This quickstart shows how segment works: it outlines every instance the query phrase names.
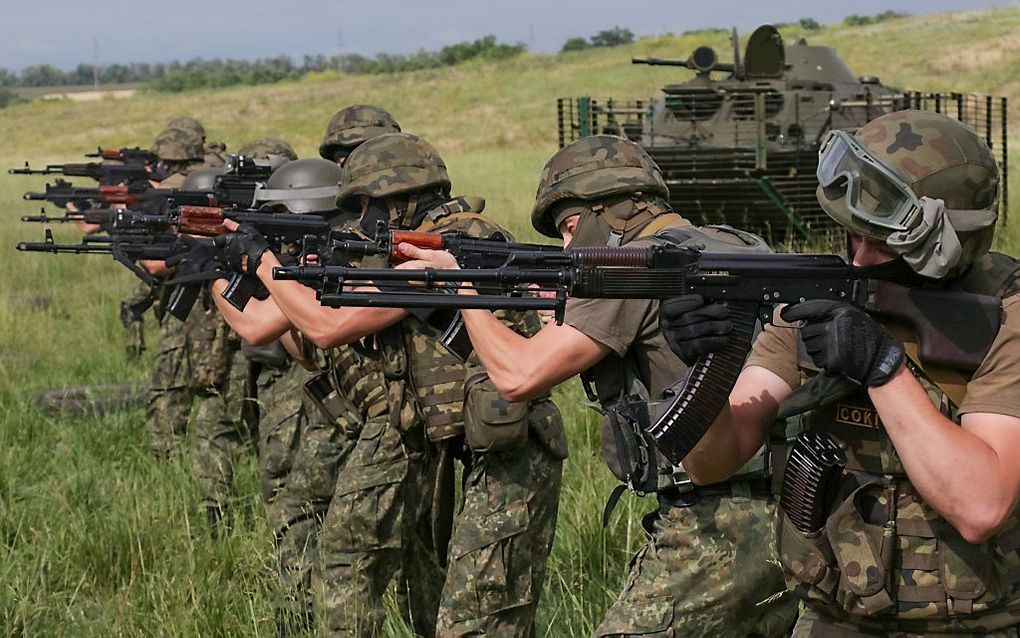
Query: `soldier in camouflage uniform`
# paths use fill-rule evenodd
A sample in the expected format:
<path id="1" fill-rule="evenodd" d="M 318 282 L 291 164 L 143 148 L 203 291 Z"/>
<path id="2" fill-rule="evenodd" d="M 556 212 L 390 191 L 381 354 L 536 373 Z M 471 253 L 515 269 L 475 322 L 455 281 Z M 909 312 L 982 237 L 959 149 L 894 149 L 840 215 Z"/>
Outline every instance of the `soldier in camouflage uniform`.
<path id="1" fill-rule="evenodd" d="M 405 574 L 411 598 L 430 591 L 425 581 L 443 573 L 419 548 L 436 546 L 448 570 L 440 601 L 438 635 L 527 635 L 531 632 L 556 518 L 561 466 L 567 450 L 558 411 L 545 394 L 517 404 L 502 400 L 474 358 L 440 345 L 436 338 L 452 319 L 432 313 L 409 314 L 399 310 L 320 308 L 310 291 L 293 282 L 272 280 L 271 271 L 276 259 L 264 253 L 256 272 L 300 328 L 321 346 L 350 343 L 372 334 L 387 378 L 387 411 L 365 422 L 349 461 L 345 464 L 324 526 L 321 552 L 324 607 L 332 630 L 345 635 L 374 635 L 384 618 L 381 596 L 402 567 L 416 566 L 424 575 Z M 344 166 L 339 207 L 360 214 L 362 228 L 374 228 L 379 220 L 395 228 L 463 232 L 477 236 L 503 230 L 479 215 L 483 202 L 476 198 L 449 198 L 450 183 L 442 160 L 431 146 L 413 135 L 391 134 L 370 139 L 353 152 Z M 450 539 L 453 511 L 453 459 L 466 459 L 464 503 Z M 528 334 L 539 327 L 536 315 L 513 315 L 505 318 L 517 330 Z M 417 552 L 410 564 L 401 558 L 405 552 Z"/>
<path id="2" fill-rule="evenodd" d="M 759 445 L 778 409 L 799 414 L 810 434 L 794 444 L 785 477 L 778 549 L 790 589 L 807 605 L 793 632 L 797 637 L 936 636 L 1017 636 L 1020 629 L 1020 422 L 1020 269 L 1014 259 L 990 251 L 997 211 L 998 168 L 986 143 L 962 123 L 938 114 L 904 110 L 877 118 L 852 134 L 834 130 L 820 150 L 818 199 L 828 214 L 850 232 L 849 255 L 854 264 L 912 291 L 925 288 L 993 295 L 1002 299 L 1002 322 L 965 313 L 966 304 L 947 303 L 936 318 L 922 308 L 920 322 L 932 321 L 923 336 L 889 315 L 824 300 L 809 300 L 785 308 L 758 338 L 725 410 L 684 464 L 697 479 L 716 480 L 741 463 L 745 452 Z M 726 307 L 689 296 L 663 303 L 662 323 L 676 352 L 687 358 L 717 350 L 730 328 Z M 838 451 L 834 486 L 817 494 L 802 490 L 804 453 L 826 447 Z M 919 341 L 938 334 L 962 348 L 967 356 L 924 356 Z M 983 342 L 976 327 L 990 324 L 998 333 Z M 818 511 L 817 520 L 800 514 Z"/>
<path id="3" fill-rule="evenodd" d="M 229 156 L 226 152 L 227 145 L 223 142 L 207 142 L 205 127 L 196 119 L 186 116 L 177 116 L 168 121 L 167 128 L 176 128 L 191 132 L 201 139 L 204 151 L 203 156 L 203 164 L 210 168 L 219 168 L 225 166 Z"/>
<path id="4" fill-rule="evenodd" d="M 580 372 L 590 395 L 596 395 L 604 412 L 603 451 L 611 470 L 623 483 L 609 499 L 613 504 L 626 486 L 640 493 L 656 493 L 659 507 L 642 519 L 649 541 L 633 559 L 626 587 L 595 632 L 597 636 L 782 636 L 792 622 L 796 607 L 791 601 L 766 602 L 771 595 L 782 590 L 782 574 L 770 562 L 769 523 L 773 513 L 760 451 L 734 479 L 710 485 L 695 485 L 683 470 L 657 453 L 645 431 L 664 401 L 686 375 L 686 366 L 669 352 L 658 325 L 656 300 L 568 299 L 562 325 L 548 325 L 530 339 L 510 332 L 486 310 L 462 311 L 471 339 L 495 386 L 510 400 L 528 400 Z M 560 150 L 545 164 L 531 218 L 537 231 L 575 247 L 663 244 L 697 245 L 704 250 L 761 252 L 768 249 L 759 237 L 727 227 L 696 228 L 668 206 L 668 191 L 658 168 L 638 145 L 619 137 L 602 135 L 584 138 Z M 405 267 L 457 268 L 456 260 L 446 252 L 409 248 L 406 256 L 416 258 Z"/>
<path id="5" fill-rule="evenodd" d="M 182 323 L 159 313 L 161 307 L 156 307 L 160 328 L 148 391 L 147 410 L 147 426 L 152 451 L 159 458 L 166 458 L 179 448 L 186 435 L 188 419 L 191 412 L 194 396 L 189 386 L 190 369 L 186 348 L 186 329 Z M 177 188 L 183 185 L 187 171 L 201 163 L 202 149 L 200 140 L 194 135 L 178 129 L 166 129 L 157 136 L 151 148 L 160 159 L 160 170 L 172 171 L 164 180 L 155 185 L 162 188 Z M 122 321 L 129 323 L 137 314 L 122 306 Z"/>
<path id="6" fill-rule="evenodd" d="M 291 471 L 281 486 L 275 507 L 281 514 L 276 528 L 282 568 L 296 598 L 295 609 L 302 607 L 301 592 L 307 592 L 311 566 L 315 563 L 317 533 L 336 485 L 336 468 L 354 445 L 366 419 L 378 417 L 386 412 L 385 381 L 379 364 L 362 356 L 351 347 L 339 347 L 326 352 L 315 352 L 310 343 L 302 338 L 304 359 L 316 361 L 322 372 L 305 381 L 308 398 L 305 409 L 309 423 L 318 418 L 325 427 L 307 428 L 298 435 L 299 441 Z M 282 208 L 291 212 L 333 213 L 338 227 L 345 228 L 345 215 L 335 216 L 335 192 L 340 170 L 335 163 L 322 160 L 303 160 L 308 170 L 290 177 L 284 174 L 301 163 L 293 163 L 276 173 L 285 183 L 269 185 L 275 188 L 289 188 L 334 186 L 334 195 L 323 201 L 280 201 Z M 251 302 L 243 315 L 259 314 L 271 324 L 274 318 L 280 320 L 275 328 L 265 333 L 266 323 L 242 328 L 244 336 L 256 342 L 271 339 L 292 327 L 271 301 Z M 344 123 L 341 127 L 333 126 L 326 136 L 344 133 L 343 143 L 359 145 L 368 136 L 379 133 L 375 130 L 365 130 L 357 118 L 342 120 L 344 110 L 333 119 Z M 229 317 L 233 310 L 221 303 Z M 333 474 L 327 476 L 326 468 L 333 468 Z"/>

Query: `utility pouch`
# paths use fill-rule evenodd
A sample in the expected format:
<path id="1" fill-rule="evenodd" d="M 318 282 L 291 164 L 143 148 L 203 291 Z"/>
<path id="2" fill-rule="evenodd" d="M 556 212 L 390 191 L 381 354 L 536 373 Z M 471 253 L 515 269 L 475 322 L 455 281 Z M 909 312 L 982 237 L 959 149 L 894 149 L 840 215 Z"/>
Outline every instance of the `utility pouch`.
<path id="1" fill-rule="evenodd" d="M 475 452 L 501 451 L 521 447 L 528 441 L 528 417 L 529 402 L 509 402 L 495 388 L 485 372 L 478 372 L 470 376 L 466 384 L 463 416 L 466 440 L 469 448 Z"/>
<path id="2" fill-rule="evenodd" d="M 862 500 L 876 497 L 876 492 L 885 491 L 878 483 L 866 483 L 855 490 L 844 500 L 828 518 L 825 529 L 840 569 L 840 578 L 835 601 L 846 612 L 857 615 L 877 615 L 894 609 L 894 603 L 890 590 L 892 560 L 896 544 L 895 527 L 892 521 L 882 526 L 866 522 L 862 515 Z"/>
<path id="3" fill-rule="evenodd" d="M 950 604 L 950 614 L 972 614 L 976 605 L 983 609 L 997 602 L 1001 595 L 1000 589 L 995 578 L 989 542 L 974 544 L 965 541 L 955 529 L 943 518 L 937 528 L 940 569 L 947 598 Z"/>
<path id="4" fill-rule="evenodd" d="M 529 431 L 557 460 L 566 460 L 570 454 L 564 429 L 562 417 L 555 403 L 547 398 L 530 403 L 527 419 L 529 426 Z"/>
<path id="5" fill-rule="evenodd" d="M 631 489 L 641 494 L 655 492 L 658 488 L 658 474 L 656 448 L 651 437 L 641 425 L 641 421 L 634 412 L 647 409 L 647 403 L 622 400 L 607 409 L 603 425 L 603 453 L 610 468 L 614 475 Z"/>
<path id="6" fill-rule="evenodd" d="M 332 385 L 330 372 L 326 371 L 318 373 L 304 383 L 304 390 L 309 399 L 317 406 L 321 414 L 326 418 L 327 422 L 334 424 L 349 438 L 355 438 L 359 434 L 362 423 L 354 406 Z"/>
<path id="7" fill-rule="evenodd" d="M 778 554 L 789 587 L 794 590 L 805 591 L 805 585 L 808 599 L 830 600 L 839 581 L 839 572 L 834 555 L 825 532 L 810 534 L 801 533 L 784 512 L 781 517 L 781 526 L 778 538 Z"/>

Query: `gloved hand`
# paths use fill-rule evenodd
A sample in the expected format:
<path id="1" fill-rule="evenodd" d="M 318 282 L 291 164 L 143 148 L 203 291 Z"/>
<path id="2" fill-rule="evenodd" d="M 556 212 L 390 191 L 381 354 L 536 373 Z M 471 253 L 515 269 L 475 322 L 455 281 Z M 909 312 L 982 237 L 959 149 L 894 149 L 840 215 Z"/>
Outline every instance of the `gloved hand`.
<path id="1" fill-rule="evenodd" d="M 826 371 L 844 376 L 858 384 L 869 387 L 878 386 L 887 382 L 903 363 L 905 356 L 903 345 L 892 337 L 864 311 L 845 303 L 825 300 L 811 300 L 782 308 L 781 317 L 788 322 L 802 321 L 801 334 L 808 353 L 814 363 Z"/>
<path id="2" fill-rule="evenodd" d="M 722 349 L 727 344 L 732 327 L 727 306 L 724 302 L 708 302 L 699 294 L 688 294 L 662 301 L 660 305 L 659 321 L 666 340 L 672 351 L 686 364 L 693 365 L 699 357 Z"/>
<path id="3" fill-rule="evenodd" d="M 212 241 L 188 236 L 181 236 L 178 241 L 187 249 L 165 260 L 166 266 L 175 268 L 175 277 L 193 275 L 225 269 L 225 265 L 221 253 L 214 245 Z"/>
<path id="4" fill-rule="evenodd" d="M 260 263 L 262 255 L 270 249 L 268 242 L 262 234 L 250 224 L 240 224 L 234 232 L 223 236 L 219 240 L 226 263 L 230 268 L 236 271 L 254 275 Z M 242 257 L 247 257 L 246 263 Z"/>

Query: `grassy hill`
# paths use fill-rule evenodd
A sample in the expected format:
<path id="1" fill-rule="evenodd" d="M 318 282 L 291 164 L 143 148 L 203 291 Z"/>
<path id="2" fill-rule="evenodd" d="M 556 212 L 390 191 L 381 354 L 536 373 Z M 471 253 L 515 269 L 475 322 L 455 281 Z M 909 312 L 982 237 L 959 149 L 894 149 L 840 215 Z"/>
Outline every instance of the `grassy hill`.
<path id="1" fill-rule="evenodd" d="M 5 634 L 172 635 L 272 634 L 273 547 L 261 513 L 251 460 L 242 471 L 238 509 L 245 512 L 233 533 L 217 543 L 206 538 L 186 458 L 162 465 L 148 458 L 141 411 L 103 418 L 56 419 L 42 415 L 33 404 L 33 393 L 41 388 L 146 378 L 145 366 L 128 364 L 122 351 L 116 304 L 134 282 L 125 269 L 104 258 L 49 257 L 17 254 L 10 247 L 18 239 L 36 239 L 42 229 L 13 222 L 30 209 L 19 196 L 43 180 L 0 175 L 0 205 L 8 222 L 0 231 L 0 362 L 0 615 Z M 289 139 L 302 155 L 313 155 L 328 117 L 345 104 L 364 102 L 385 105 L 406 128 L 431 140 L 448 160 L 457 193 L 485 195 L 489 211 L 527 240 L 536 238 L 527 220 L 541 166 L 556 147 L 555 97 L 584 94 L 647 97 L 665 83 L 689 77 L 684 70 L 630 66 L 630 56 L 684 57 L 700 43 L 728 51 L 726 35 L 649 38 L 626 47 L 553 56 L 525 55 L 508 61 L 389 76 L 321 76 L 296 83 L 176 95 L 141 93 L 128 100 L 38 102 L 0 110 L 0 166 L 74 160 L 97 145 L 147 145 L 170 116 L 190 113 L 203 121 L 212 139 L 224 139 L 235 149 L 251 138 L 272 135 Z M 989 92 L 1011 98 L 1011 144 L 1015 150 L 1020 123 L 1016 99 L 1020 82 L 1020 6 L 994 10 L 899 19 L 864 27 L 835 26 L 812 32 L 786 31 L 788 41 L 804 34 L 810 42 L 835 46 L 855 73 L 879 75 L 884 83 L 916 89 Z M 653 504 L 627 496 L 606 531 L 599 522 L 602 505 L 613 484 L 598 454 L 596 419 L 582 407 L 579 389 L 570 383 L 559 394 L 574 450 L 567 466 L 563 505 L 539 626 L 544 635 L 587 635 L 621 586 L 630 550 L 641 540 L 639 515 Z M 1016 225 L 1005 234 L 1003 246 L 1016 247 Z M 395 616 L 390 629 L 398 636 L 405 630 Z M 74 238 L 67 229 L 57 229 L 57 237 Z"/>

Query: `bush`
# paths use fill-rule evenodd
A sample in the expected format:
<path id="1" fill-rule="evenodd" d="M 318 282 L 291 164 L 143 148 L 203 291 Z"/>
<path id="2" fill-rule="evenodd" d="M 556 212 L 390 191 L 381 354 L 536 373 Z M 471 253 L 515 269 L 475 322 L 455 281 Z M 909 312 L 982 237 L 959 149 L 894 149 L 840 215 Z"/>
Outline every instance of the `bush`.
<path id="1" fill-rule="evenodd" d="M 635 38 L 634 34 L 628 29 L 617 27 L 603 30 L 592 36 L 586 41 L 584 38 L 578 37 L 571 38 L 566 41 L 561 48 L 561 53 L 582 50 L 593 47 L 613 47 L 633 43 Z"/>
<path id="2" fill-rule="evenodd" d="M 563 45 L 561 49 L 561 53 L 584 50 L 584 49 L 591 48 L 587 40 L 581 37 L 574 37 L 567 40 Z"/>
<path id="3" fill-rule="evenodd" d="M 28 100 L 13 90 L 5 86 L 0 86 L 0 108 L 4 108 L 13 105 L 27 102 Z"/>
<path id="4" fill-rule="evenodd" d="M 812 18 L 803 18 L 799 20 L 799 26 L 805 30 L 817 30 L 821 29 L 821 25 L 817 21 Z"/>
<path id="5" fill-rule="evenodd" d="M 901 13 L 892 10 L 888 10 L 882 13 L 869 16 L 868 15 L 852 14 L 843 19 L 846 26 L 862 26 L 874 24 L 888 20 L 897 18 L 906 17 L 907 14 Z"/>

